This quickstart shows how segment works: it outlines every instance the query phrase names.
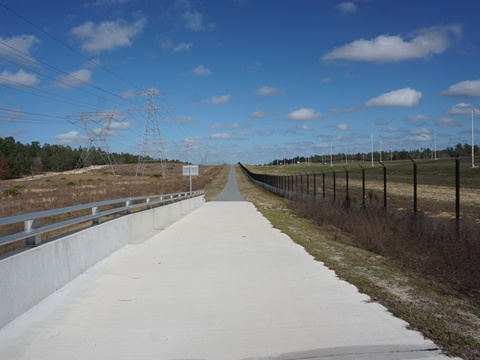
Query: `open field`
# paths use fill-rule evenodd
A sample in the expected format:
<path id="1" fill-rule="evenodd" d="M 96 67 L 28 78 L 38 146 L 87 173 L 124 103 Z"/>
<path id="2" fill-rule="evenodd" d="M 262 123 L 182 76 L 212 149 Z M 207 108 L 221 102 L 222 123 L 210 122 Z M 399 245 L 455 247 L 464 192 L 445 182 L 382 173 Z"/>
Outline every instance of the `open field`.
<path id="1" fill-rule="evenodd" d="M 366 203 L 372 205 L 383 206 L 383 167 L 378 161 L 373 168 L 369 162 L 358 163 L 338 164 L 333 166 L 317 164 L 301 164 L 282 166 L 246 166 L 253 172 L 263 174 L 291 175 L 302 176 L 304 192 L 307 188 L 307 174 L 309 174 L 309 193 L 313 195 L 313 173 L 316 173 L 316 194 L 322 197 L 322 170 L 325 174 L 325 196 L 333 198 L 333 171 L 336 171 L 336 199 L 345 199 L 346 193 L 346 185 L 345 170 L 349 171 L 349 197 L 352 202 L 362 203 L 362 168 L 358 165 L 365 167 L 366 189 Z M 440 159 L 438 160 L 416 160 L 418 172 L 418 207 L 420 211 L 430 216 L 446 218 L 455 218 L 455 159 Z M 413 210 L 413 163 L 409 161 L 388 161 L 383 163 L 387 169 L 387 206 L 391 208 Z M 480 220 L 480 168 L 471 168 L 470 159 L 461 159 L 460 176 L 461 192 L 460 190 L 461 217 Z"/>
<path id="2" fill-rule="evenodd" d="M 5 217 L 34 212 L 115 199 L 147 195 L 164 194 L 189 191 L 189 178 L 182 175 L 182 164 L 168 164 L 168 175 L 164 178 L 157 177 L 155 168 L 147 168 L 145 176 L 135 177 L 136 165 L 121 165 L 122 175 L 113 175 L 109 167 L 100 167 L 96 166 L 85 170 L 70 171 L 62 173 L 50 173 L 17 179 L 0 181 L 0 217 Z M 206 189 L 206 197 L 212 198 L 223 189 L 223 185 L 226 181 L 228 166 L 222 165 L 218 166 L 200 166 L 200 177 L 192 177 L 192 190 Z M 23 223 L 10 226 L 0 227 L 0 236 L 5 235 L 23 230 Z M 1 248 L 0 253 L 25 245 L 23 240 L 14 245 Z M 57 217 L 47 218 L 41 224 L 46 224 L 64 220 Z M 53 233 L 54 232 L 42 236 L 42 241 L 59 234 Z M 12 189 L 16 190 L 16 195 L 11 194 Z"/>

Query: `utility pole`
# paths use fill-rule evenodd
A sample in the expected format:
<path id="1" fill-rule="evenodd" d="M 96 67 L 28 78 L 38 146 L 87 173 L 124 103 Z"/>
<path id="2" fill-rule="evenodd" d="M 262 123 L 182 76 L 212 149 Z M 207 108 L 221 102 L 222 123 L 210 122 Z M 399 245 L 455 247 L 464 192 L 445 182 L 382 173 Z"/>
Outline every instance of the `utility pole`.
<path id="1" fill-rule="evenodd" d="M 145 111 L 147 116 L 144 128 L 143 140 L 140 146 L 140 154 L 137 166 L 136 176 L 145 176 L 146 162 L 159 162 L 160 173 L 164 178 L 166 175 L 165 156 L 164 155 L 163 140 L 160 135 L 160 133 L 157 116 L 157 111 L 162 110 L 172 110 L 168 107 L 156 107 L 155 102 L 155 96 L 162 93 L 158 90 L 154 88 L 150 88 L 139 95 L 143 96 L 147 96 L 147 106 L 143 108 L 130 108 L 129 111 Z"/>
<path id="2" fill-rule="evenodd" d="M 82 123 L 88 138 L 87 146 L 84 148 L 80 158 L 75 169 L 91 166 L 95 152 L 102 158 L 103 162 L 111 168 L 113 175 L 116 175 L 116 171 L 119 172 L 118 166 L 114 157 L 111 155 L 107 141 L 107 135 L 109 134 L 112 121 L 115 116 L 121 115 L 121 113 L 111 110 L 105 110 L 107 111 L 95 112 L 80 112 L 67 116 L 67 118 L 75 118 L 78 120 L 69 120 L 71 123 L 76 125 L 79 121 Z"/>

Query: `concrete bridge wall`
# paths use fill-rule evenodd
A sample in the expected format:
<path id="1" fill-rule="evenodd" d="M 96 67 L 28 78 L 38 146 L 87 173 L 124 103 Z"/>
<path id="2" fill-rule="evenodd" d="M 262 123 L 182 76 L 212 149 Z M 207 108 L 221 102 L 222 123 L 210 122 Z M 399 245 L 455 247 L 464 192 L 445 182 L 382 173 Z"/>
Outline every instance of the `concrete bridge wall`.
<path id="1" fill-rule="evenodd" d="M 92 266 L 128 244 L 142 242 L 169 225 L 203 204 L 203 196 L 193 198 L 120 217 L 65 236 L 4 259 L 0 260 L 0 328 L 6 325 Z"/>

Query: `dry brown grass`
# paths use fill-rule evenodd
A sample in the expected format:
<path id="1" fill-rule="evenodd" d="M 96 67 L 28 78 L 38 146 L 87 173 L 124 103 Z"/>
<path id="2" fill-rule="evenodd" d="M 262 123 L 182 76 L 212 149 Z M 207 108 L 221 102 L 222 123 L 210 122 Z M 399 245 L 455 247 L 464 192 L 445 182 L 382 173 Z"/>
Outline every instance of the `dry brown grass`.
<path id="1" fill-rule="evenodd" d="M 419 215 L 415 217 L 409 212 L 386 212 L 382 209 L 373 207 L 364 210 L 358 207 L 345 207 L 344 204 L 327 201 L 318 202 L 306 200 L 294 200 L 289 203 L 296 215 L 311 219 L 320 225 L 331 225 L 352 236 L 349 240 L 351 244 L 390 258 L 402 266 L 446 284 L 452 288 L 475 299 L 480 303 L 480 269 L 478 265 L 480 258 L 480 242 L 478 238 L 480 226 L 472 222 L 462 222 L 459 235 L 457 234 L 454 220 L 441 220 Z"/>
<path id="2" fill-rule="evenodd" d="M 187 192 L 190 188 L 189 178 L 182 175 L 182 164 L 168 164 L 168 175 L 164 178 L 150 177 L 155 174 L 154 168 L 147 168 L 145 176 L 135 177 L 136 165 L 121 165 L 122 175 L 113 176 L 107 167 L 96 167 L 87 171 L 79 173 L 66 172 L 62 173 L 48 174 L 20 179 L 0 181 L 0 217 L 5 217 L 71 206 L 121 198 L 182 192 Z M 204 189 L 210 184 L 221 174 L 225 173 L 225 165 L 217 166 L 200 166 L 200 176 L 192 178 L 192 190 Z M 23 230 L 23 223 L 0 227 L 0 237 Z M 68 213 L 60 217 L 50 217 L 42 220 L 42 225 L 48 224 L 68 219 Z M 0 254 L 25 245 L 25 240 L 14 244 L 0 248 Z M 16 196 L 5 195 L 4 191 L 16 187 L 20 193 Z M 42 236 L 42 241 L 59 234 L 53 232 Z M 83 215 L 75 212 L 74 217 Z M 217 181 L 220 187 L 223 182 Z M 85 225 L 79 224 L 77 228 Z M 213 192 L 218 190 L 213 188 Z"/>

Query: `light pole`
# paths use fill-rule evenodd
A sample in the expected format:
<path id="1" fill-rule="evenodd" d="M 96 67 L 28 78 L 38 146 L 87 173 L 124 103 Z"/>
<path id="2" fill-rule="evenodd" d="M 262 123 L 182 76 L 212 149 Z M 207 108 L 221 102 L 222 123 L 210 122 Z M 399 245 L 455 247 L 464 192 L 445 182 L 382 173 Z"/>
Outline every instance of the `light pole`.
<path id="1" fill-rule="evenodd" d="M 472 168 L 476 167 L 475 166 L 474 161 L 474 114 L 475 110 L 476 109 L 472 108 L 471 117 L 472 126 L 471 135 L 471 148 L 472 146 L 471 154 L 471 158 Z"/>

